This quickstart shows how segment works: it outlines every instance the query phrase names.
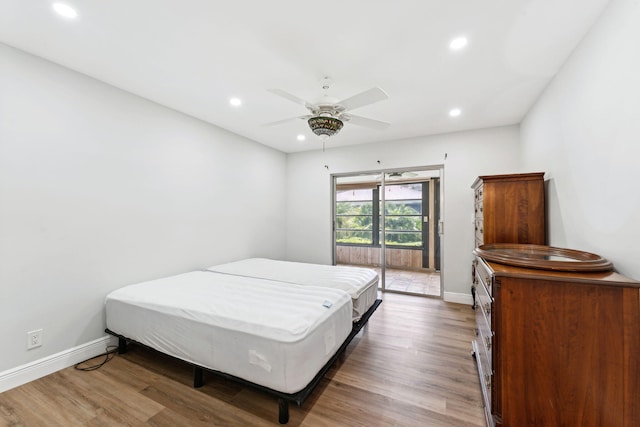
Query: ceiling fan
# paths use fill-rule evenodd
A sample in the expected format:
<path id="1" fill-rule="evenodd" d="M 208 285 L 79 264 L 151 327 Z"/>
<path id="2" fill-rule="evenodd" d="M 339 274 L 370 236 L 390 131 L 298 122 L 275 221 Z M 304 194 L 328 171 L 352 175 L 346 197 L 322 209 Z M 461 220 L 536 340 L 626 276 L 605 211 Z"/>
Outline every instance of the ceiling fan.
<path id="1" fill-rule="evenodd" d="M 307 101 L 280 89 L 269 89 L 269 92 L 304 106 L 310 114 L 267 123 L 266 126 L 276 125 L 298 119 L 305 119 L 314 133 L 324 139 L 334 135 L 341 130 L 345 122 L 378 130 L 387 129 L 389 123 L 354 115 L 346 112 L 377 102 L 388 99 L 387 95 L 382 89 L 375 87 L 340 101 L 331 97 L 327 93 L 332 80 L 326 76 L 322 81 L 322 87 L 325 93 L 317 102 L 313 103 Z"/>

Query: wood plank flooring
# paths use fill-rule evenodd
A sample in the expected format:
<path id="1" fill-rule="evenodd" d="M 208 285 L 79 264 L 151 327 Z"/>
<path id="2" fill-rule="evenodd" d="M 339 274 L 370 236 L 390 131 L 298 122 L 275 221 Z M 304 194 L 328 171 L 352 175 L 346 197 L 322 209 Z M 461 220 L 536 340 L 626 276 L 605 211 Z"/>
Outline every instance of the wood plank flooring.
<path id="1" fill-rule="evenodd" d="M 314 393 L 299 407 L 290 404 L 290 426 L 484 426 L 480 389 L 470 344 L 473 335 L 474 314 L 469 306 L 447 303 L 440 300 L 396 294 L 385 294 L 383 303 L 347 349 L 346 353 L 329 371 Z M 114 358 L 99 370 L 84 372 L 69 368 L 0 394 L 0 426 L 277 426 L 277 399 L 218 377 L 205 374 L 205 385 L 199 389 L 192 388 L 192 368 L 187 364 L 140 347 L 131 346 L 128 353 Z"/>

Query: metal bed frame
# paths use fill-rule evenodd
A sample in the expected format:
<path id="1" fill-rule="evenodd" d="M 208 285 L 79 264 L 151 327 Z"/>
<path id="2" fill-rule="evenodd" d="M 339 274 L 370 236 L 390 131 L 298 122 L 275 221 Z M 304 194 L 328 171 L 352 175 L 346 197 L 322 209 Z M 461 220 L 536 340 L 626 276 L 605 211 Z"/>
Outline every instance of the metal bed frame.
<path id="1" fill-rule="evenodd" d="M 313 391 L 336 360 L 345 352 L 346 348 L 353 339 L 367 323 L 372 314 L 383 301 L 377 298 L 373 305 L 363 315 L 359 320 L 353 323 L 352 330 L 338 350 L 320 370 L 307 386 L 301 390 L 295 393 L 284 393 L 243 379 L 223 372 L 205 368 L 192 363 L 194 373 L 193 386 L 198 389 L 204 385 L 204 371 L 206 371 L 225 378 L 264 392 L 278 398 L 279 413 L 278 418 L 280 424 L 286 424 L 289 420 L 289 402 L 296 403 L 299 407 L 304 402 Z M 123 354 L 127 352 L 128 343 L 134 343 L 149 348 L 149 347 L 110 330 L 108 328 L 104 331 L 118 338 L 118 353 Z M 155 351 L 159 351 L 152 348 Z"/>

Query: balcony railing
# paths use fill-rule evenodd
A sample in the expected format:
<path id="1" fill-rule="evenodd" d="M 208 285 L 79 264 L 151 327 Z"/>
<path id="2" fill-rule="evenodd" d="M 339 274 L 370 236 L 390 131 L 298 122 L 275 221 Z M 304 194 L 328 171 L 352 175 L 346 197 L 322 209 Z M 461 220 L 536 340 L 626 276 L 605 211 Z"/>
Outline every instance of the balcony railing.
<path id="1" fill-rule="evenodd" d="M 347 245 L 336 245 L 336 262 L 339 264 L 347 264 L 369 266 L 380 266 L 380 253 L 381 249 L 379 247 Z M 413 249 L 405 248 L 390 248 L 386 247 L 386 266 L 399 269 L 414 270 L 423 270 L 422 259 L 422 248 Z"/>

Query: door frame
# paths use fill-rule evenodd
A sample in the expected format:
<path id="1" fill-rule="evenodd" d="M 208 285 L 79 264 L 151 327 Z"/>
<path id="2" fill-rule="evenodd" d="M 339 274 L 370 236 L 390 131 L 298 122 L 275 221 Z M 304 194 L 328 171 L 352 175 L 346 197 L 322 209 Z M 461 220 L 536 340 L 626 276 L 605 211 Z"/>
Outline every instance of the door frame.
<path id="1" fill-rule="evenodd" d="M 380 175 L 381 196 L 381 200 L 383 207 L 385 202 L 385 195 L 384 190 L 386 174 L 397 172 L 426 171 L 439 171 L 439 198 L 434 209 L 438 209 L 438 221 L 434 228 L 434 237 L 439 238 L 439 245 L 434 245 L 434 251 L 438 248 L 440 263 L 440 294 L 439 298 L 443 299 L 445 286 L 444 265 L 444 241 L 443 237 L 444 231 L 444 192 L 445 178 L 444 163 L 434 165 L 361 171 L 336 173 L 330 174 L 331 195 L 330 212 L 331 253 L 332 265 L 336 265 L 336 224 L 335 217 L 336 213 L 335 209 L 336 205 L 336 188 L 338 178 L 372 175 Z M 380 258 L 381 266 L 381 286 L 382 292 L 387 292 L 385 284 L 386 250 L 384 239 L 380 242 L 381 248 L 381 254 Z M 384 208 L 381 213 L 382 224 L 384 224 Z M 435 217 L 434 213 L 430 214 Z"/>

